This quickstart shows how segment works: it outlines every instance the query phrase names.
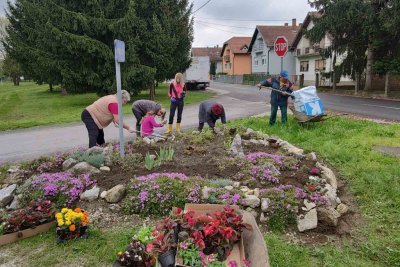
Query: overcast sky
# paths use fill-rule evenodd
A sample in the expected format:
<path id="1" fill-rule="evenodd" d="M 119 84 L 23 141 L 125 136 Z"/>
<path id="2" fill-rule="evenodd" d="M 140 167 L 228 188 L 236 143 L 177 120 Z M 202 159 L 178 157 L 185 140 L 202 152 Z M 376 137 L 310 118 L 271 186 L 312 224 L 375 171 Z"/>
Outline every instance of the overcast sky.
<path id="1" fill-rule="evenodd" d="M 233 36 L 252 36 L 256 25 L 282 25 L 286 22 L 291 23 L 292 18 L 296 18 L 298 23 L 303 21 L 307 13 L 312 10 L 306 0 L 249 0 L 245 1 L 241 0 L 190 0 L 194 3 L 193 11 L 199 10 L 194 13 L 195 22 L 194 27 L 194 47 L 223 45 L 222 44 Z M 4 8 L 6 5 L 6 0 L 0 0 L 0 14 L 4 16 Z M 203 4 L 207 4 L 204 7 L 200 8 Z"/>

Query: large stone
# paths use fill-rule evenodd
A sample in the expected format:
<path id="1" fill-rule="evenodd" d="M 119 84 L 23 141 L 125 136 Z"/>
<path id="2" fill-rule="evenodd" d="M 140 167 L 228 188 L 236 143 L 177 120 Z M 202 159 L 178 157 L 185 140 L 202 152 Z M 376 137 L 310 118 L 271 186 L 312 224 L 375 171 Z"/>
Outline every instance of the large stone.
<path id="1" fill-rule="evenodd" d="M 81 173 L 89 174 L 93 174 L 100 173 L 100 170 L 90 165 L 89 163 L 85 162 L 80 162 L 68 170 L 68 172 L 75 174 L 83 174 Z"/>
<path id="2" fill-rule="evenodd" d="M 112 161 L 112 146 L 110 145 L 105 148 L 104 148 L 103 152 L 104 160 L 104 165 L 107 166 L 112 166 L 113 162 Z"/>
<path id="3" fill-rule="evenodd" d="M 246 195 L 244 199 L 243 200 L 243 206 L 247 207 L 256 208 L 260 206 L 260 202 L 261 202 L 259 198 L 253 195 Z"/>
<path id="4" fill-rule="evenodd" d="M 87 190 L 80 195 L 80 199 L 86 201 L 93 201 L 98 199 L 100 191 L 100 188 L 96 186 L 95 185 L 92 189 L 88 190 Z"/>
<path id="5" fill-rule="evenodd" d="M 72 158 L 68 158 L 68 159 L 64 161 L 62 165 L 62 169 L 65 171 L 71 168 L 78 163 L 78 161 Z"/>
<path id="6" fill-rule="evenodd" d="M 318 162 L 316 163 L 316 167 L 320 169 L 321 170 L 322 178 L 326 180 L 330 185 L 336 189 L 337 189 L 337 180 L 335 175 L 331 169 L 325 166 Z"/>
<path id="7" fill-rule="evenodd" d="M 104 199 L 107 194 L 107 191 L 102 191 L 100 195 L 100 198 Z"/>
<path id="8" fill-rule="evenodd" d="M 245 209 L 247 210 L 246 211 L 253 215 L 253 216 L 256 220 L 258 216 L 258 212 L 253 209 L 254 208 L 249 207 Z"/>
<path id="9" fill-rule="evenodd" d="M 122 200 L 122 199 L 125 195 L 126 189 L 124 185 L 120 184 L 116 186 L 107 191 L 105 198 L 105 200 L 109 203 L 117 203 Z"/>
<path id="10" fill-rule="evenodd" d="M 260 196 L 260 189 L 259 188 L 255 188 L 254 191 L 254 195 L 259 198 Z"/>
<path id="11" fill-rule="evenodd" d="M 313 209 L 312 209 L 305 214 L 304 214 L 297 216 L 297 226 L 299 231 L 302 232 L 309 230 L 314 229 L 317 227 L 318 221 L 317 212 L 315 208 Z"/>
<path id="12" fill-rule="evenodd" d="M 101 154 L 103 153 L 105 148 L 97 146 L 94 146 L 88 149 L 83 153 L 86 155 L 97 154 Z"/>
<path id="13" fill-rule="evenodd" d="M 337 211 L 332 207 L 319 207 L 317 208 L 318 216 L 318 220 L 327 225 L 336 227 L 337 226 L 339 217 L 340 217 L 340 213 Z"/>
<path id="14" fill-rule="evenodd" d="M 270 206 L 270 202 L 271 202 L 269 198 L 262 198 L 261 201 L 261 208 L 263 212 L 267 212 L 269 210 Z"/>
<path id="15" fill-rule="evenodd" d="M 17 189 L 17 185 L 15 184 L 14 184 L 0 190 L 0 207 L 5 207 L 13 200 L 14 196 L 13 194 L 16 189 Z"/>
<path id="16" fill-rule="evenodd" d="M 316 204 L 312 202 L 307 201 L 309 200 L 304 200 L 304 207 L 306 211 L 310 211 L 312 209 L 316 207 Z"/>
<path id="17" fill-rule="evenodd" d="M 303 158 L 304 156 L 304 150 L 296 147 L 295 146 L 291 144 L 286 141 L 280 141 L 279 144 L 280 146 L 290 154 L 291 154 L 297 157 L 298 158 Z"/>
<path id="18" fill-rule="evenodd" d="M 232 155 L 240 157 L 244 157 L 243 147 L 242 146 L 242 142 L 241 138 L 239 134 L 237 134 L 233 140 L 231 146 L 230 150 L 232 154 Z"/>
<path id="19" fill-rule="evenodd" d="M 323 189 L 321 190 L 324 192 L 324 196 L 328 199 L 329 204 L 334 207 L 336 207 L 338 205 L 337 200 L 337 191 L 334 187 L 327 183 Z"/>
<path id="20" fill-rule="evenodd" d="M 21 201 L 20 202 L 21 198 L 21 196 L 20 195 L 16 195 L 13 199 L 11 203 L 11 204 L 6 207 L 7 210 L 16 210 L 22 208 Z"/>
<path id="21" fill-rule="evenodd" d="M 233 186 L 229 185 L 227 186 L 224 187 L 224 188 L 229 191 L 231 191 L 235 188 Z"/>
<path id="22" fill-rule="evenodd" d="M 106 172 L 110 172 L 111 168 L 110 170 L 110 167 L 106 166 L 102 166 L 101 168 L 100 166 L 100 170 Z"/>
<path id="23" fill-rule="evenodd" d="M 306 157 L 308 160 L 317 161 L 317 157 L 315 152 L 310 152 L 310 153 L 306 155 Z"/>
<path id="24" fill-rule="evenodd" d="M 233 185 L 233 187 L 237 188 L 240 187 L 240 182 L 234 182 Z"/>
<path id="25" fill-rule="evenodd" d="M 349 207 L 346 205 L 342 203 L 340 204 L 336 207 L 336 211 L 341 215 L 347 214 L 346 213 L 349 211 Z"/>

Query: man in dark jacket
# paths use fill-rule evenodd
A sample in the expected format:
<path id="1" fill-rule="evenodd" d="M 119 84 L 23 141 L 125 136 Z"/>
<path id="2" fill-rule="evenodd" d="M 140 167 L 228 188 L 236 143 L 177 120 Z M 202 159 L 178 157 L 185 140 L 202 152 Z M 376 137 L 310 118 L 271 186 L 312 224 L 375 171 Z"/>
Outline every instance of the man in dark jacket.
<path id="1" fill-rule="evenodd" d="M 201 132 L 206 122 L 209 126 L 214 131 L 215 124 L 218 119 L 221 119 L 221 121 L 224 125 L 226 123 L 226 119 L 224 107 L 220 104 L 218 103 L 213 100 L 208 100 L 201 102 L 199 108 L 199 123 L 198 130 Z"/>
<path id="2" fill-rule="evenodd" d="M 270 78 L 257 84 L 257 86 L 264 86 L 271 87 L 280 91 L 271 90 L 271 113 L 269 123 L 270 126 L 275 125 L 278 108 L 278 106 L 281 111 L 281 117 L 282 125 L 285 125 L 287 120 L 287 112 L 288 98 L 293 91 L 292 88 L 293 84 L 289 80 L 289 74 L 286 70 L 282 70 L 280 74 L 279 79 L 274 78 Z"/>

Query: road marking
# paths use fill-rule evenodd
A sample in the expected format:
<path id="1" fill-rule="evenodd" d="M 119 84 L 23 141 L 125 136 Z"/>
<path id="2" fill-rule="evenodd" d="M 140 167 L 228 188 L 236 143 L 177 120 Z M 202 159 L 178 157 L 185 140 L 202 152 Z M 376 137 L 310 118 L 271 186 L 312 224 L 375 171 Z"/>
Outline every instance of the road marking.
<path id="1" fill-rule="evenodd" d="M 395 109 L 400 110 L 400 108 L 394 107 L 384 106 L 376 105 L 366 104 L 362 104 L 360 105 L 369 106 L 378 107 L 390 109 Z"/>

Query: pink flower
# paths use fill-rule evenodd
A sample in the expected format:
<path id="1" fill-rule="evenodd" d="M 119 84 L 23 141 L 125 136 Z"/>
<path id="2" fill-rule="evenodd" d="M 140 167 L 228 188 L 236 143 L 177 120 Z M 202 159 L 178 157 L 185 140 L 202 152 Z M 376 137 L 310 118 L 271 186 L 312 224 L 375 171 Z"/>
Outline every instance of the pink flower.
<path id="1" fill-rule="evenodd" d="M 146 250 L 147 252 L 151 252 L 153 250 L 154 246 L 153 244 L 147 244 L 146 246 Z"/>
<path id="2" fill-rule="evenodd" d="M 245 259 L 244 258 L 243 262 L 245 266 L 246 267 L 251 267 L 251 264 L 249 260 Z"/>
<path id="3" fill-rule="evenodd" d="M 188 244 L 186 242 L 182 242 L 181 244 L 180 242 L 180 248 L 183 249 L 187 249 L 188 248 Z"/>
<path id="4" fill-rule="evenodd" d="M 228 263 L 229 267 L 238 267 L 238 265 L 236 261 L 231 261 Z"/>

